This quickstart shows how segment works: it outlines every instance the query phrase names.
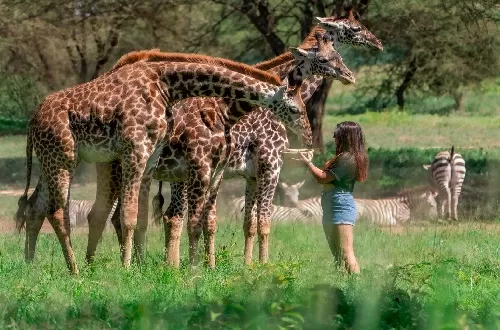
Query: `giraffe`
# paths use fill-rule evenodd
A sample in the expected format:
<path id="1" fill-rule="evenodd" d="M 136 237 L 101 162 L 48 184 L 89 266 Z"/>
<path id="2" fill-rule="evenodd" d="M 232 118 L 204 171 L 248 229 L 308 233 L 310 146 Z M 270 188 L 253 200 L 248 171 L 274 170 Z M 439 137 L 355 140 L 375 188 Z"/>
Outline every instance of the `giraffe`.
<path id="1" fill-rule="evenodd" d="M 196 264 L 197 244 L 203 224 L 199 221 L 212 176 L 218 176 L 215 169 L 223 164 L 227 150 L 232 146 L 226 142 L 226 131 L 243 115 L 256 111 L 252 105 L 213 99 L 186 100 L 177 106 L 175 113 L 186 112 L 190 117 L 177 116 L 189 122 L 190 131 L 180 128 L 189 126 L 181 121 L 176 126 L 180 127 L 163 150 L 153 174 L 153 178 L 171 181 L 173 189 L 171 206 L 175 210 L 166 213 L 165 228 L 166 261 L 177 268 L 179 264 L 179 240 L 182 229 L 182 217 L 176 217 L 177 213 L 185 209 L 184 205 L 189 199 L 188 224 L 190 247 L 190 263 Z M 331 39 L 315 33 L 309 37 L 309 51 L 298 48 L 294 48 L 278 61 L 287 62 L 287 66 L 295 65 L 286 78 L 290 87 L 299 90 L 304 75 L 318 74 L 339 79 L 345 83 L 354 83 L 354 76 L 344 65 L 340 56 L 333 48 Z M 215 233 L 215 223 L 210 227 L 204 226 L 203 231 L 210 238 L 206 241 L 205 248 L 209 267 L 215 267 L 214 239 Z M 148 181 L 148 186 L 141 191 L 141 209 L 147 209 L 149 185 Z M 147 210 L 142 219 L 146 219 L 139 229 L 143 238 L 147 227 Z M 216 119 L 219 111 L 227 113 L 224 118 Z M 138 256 L 140 260 L 144 248 L 138 246 Z M 89 250 L 91 259 L 95 250 L 93 245 Z M 200 148 L 200 143 L 204 140 L 203 145 L 211 147 Z M 195 167 L 198 171 L 190 171 Z M 116 219 L 113 223 L 118 226 Z M 116 228 L 118 236 L 120 230 Z M 198 114 L 197 119 L 194 114 Z"/>
<path id="2" fill-rule="evenodd" d="M 282 152 L 289 146 L 285 128 L 267 109 L 259 109 L 246 115 L 233 126 L 230 133 L 234 147 L 229 159 L 225 170 L 226 178 L 241 176 L 246 179 L 244 229 L 245 240 L 244 257 L 245 264 L 251 264 L 252 260 L 254 236 L 259 231 L 259 262 L 266 262 L 268 258 L 267 237 L 269 233 L 269 219 L 271 215 L 273 199 L 282 165 Z M 318 18 L 320 28 L 316 26 L 300 47 L 306 47 L 311 34 L 318 32 L 324 33 L 322 21 L 324 21 L 330 35 L 337 41 L 355 46 L 362 46 L 381 51 L 383 47 L 381 42 L 357 20 L 353 9 L 349 8 L 346 15 L 336 17 Z M 210 243 L 210 234 L 215 231 L 216 215 L 216 200 L 221 176 L 218 181 L 211 187 L 203 212 L 204 236 L 208 233 Z M 180 182 L 171 183 L 172 200 L 165 214 L 169 215 L 176 214 L 177 218 L 183 219 L 186 210 L 185 187 Z M 292 68 L 288 65 L 276 61 L 287 53 L 273 59 L 257 64 L 258 68 L 272 72 L 284 78 Z M 301 88 L 302 98 L 305 102 L 310 99 L 323 80 L 322 76 L 314 76 L 306 79 Z M 160 214 L 161 203 L 161 186 L 154 200 L 156 207 L 153 213 Z M 162 180 L 161 176 L 157 175 L 157 179 Z M 162 170 L 157 168 L 156 173 Z"/>
<path id="3" fill-rule="evenodd" d="M 310 129 L 303 103 L 297 89 L 290 89 L 276 76 L 243 64 L 228 60 L 195 54 L 163 53 L 152 50 L 146 54 L 149 61 L 143 61 L 145 54 L 132 52 L 122 58 L 113 69 L 91 81 L 48 95 L 35 111 L 29 123 L 26 152 L 27 158 L 27 181 L 25 191 L 18 202 L 19 208 L 16 214 L 19 229 L 26 223 L 25 259 L 30 262 L 33 258 L 37 236 L 46 215 L 59 240 L 68 269 L 73 274 L 78 274 L 78 269 L 71 243 L 68 207 L 70 196 L 70 186 L 74 170 L 80 161 L 107 163 L 119 160 L 121 165 L 120 218 L 122 233 L 122 264 L 127 269 L 130 265 L 133 234 L 137 223 L 138 199 L 143 173 L 148 173 L 154 166 L 166 137 L 176 128 L 171 125 L 176 114 L 170 111 L 173 104 L 188 97 L 226 97 L 269 108 L 295 132 L 310 141 Z M 48 210 L 27 221 L 24 212 L 28 202 L 27 195 L 30 184 L 33 149 L 38 157 L 42 171 L 41 182 L 47 192 L 47 205 L 38 209 Z M 40 198 L 33 202 L 37 203 L 45 198 Z"/>
<path id="4" fill-rule="evenodd" d="M 374 48 L 381 51 L 383 50 L 382 42 L 375 37 L 364 25 L 359 22 L 359 16 L 351 5 L 345 8 L 347 13 L 345 16 L 335 17 L 316 17 L 319 26 L 326 30 L 327 32 L 331 33 L 334 39 L 334 47 L 337 48 L 339 43 L 352 45 L 355 46 L 364 46 L 369 45 Z"/>

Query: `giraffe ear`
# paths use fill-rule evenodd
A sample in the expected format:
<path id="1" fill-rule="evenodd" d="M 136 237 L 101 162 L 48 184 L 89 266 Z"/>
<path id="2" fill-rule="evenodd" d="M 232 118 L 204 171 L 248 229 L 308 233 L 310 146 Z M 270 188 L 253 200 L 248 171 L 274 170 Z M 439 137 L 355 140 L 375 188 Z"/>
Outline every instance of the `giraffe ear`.
<path id="1" fill-rule="evenodd" d="M 299 189 L 305 184 L 305 180 L 302 181 L 297 184 L 297 189 Z"/>
<path id="2" fill-rule="evenodd" d="M 300 90 L 300 86 L 292 86 L 294 87 L 287 86 L 287 87 L 286 91 L 289 96 L 294 97 L 298 94 Z"/>
<path id="3" fill-rule="evenodd" d="M 288 48 L 296 60 L 298 60 L 306 58 L 311 58 L 313 55 L 309 52 L 300 48 L 292 47 Z"/>
<path id="4" fill-rule="evenodd" d="M 332 30 L 332 29 L 336 30 L 340 30 L 344 29 L 345 26 L 341 20 L 333 20 L 329 18 L 325 17 L 327 18 L 316 17 L 317 22 L 318 20 L 318 25 L 322 28 L 326 30 Z"/>

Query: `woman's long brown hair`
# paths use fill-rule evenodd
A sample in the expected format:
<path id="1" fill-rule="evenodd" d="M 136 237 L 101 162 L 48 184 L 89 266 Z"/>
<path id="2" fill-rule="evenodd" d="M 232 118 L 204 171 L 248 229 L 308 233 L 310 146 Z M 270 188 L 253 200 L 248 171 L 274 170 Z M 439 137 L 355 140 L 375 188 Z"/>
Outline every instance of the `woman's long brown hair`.
<path id="1" fill-rule="evenodd" d="M 346 121 L 338 124 L 337 125 L 334 135 L 336 146 L 336 155 L 325 163 L 324 170 L 328 169 L 331 165 L 342 153 L 349 152 L 354 156 L 357 167 L 356 181 L 361 182 L 366 181 L 368 174 L 368 158 L 365 146 L 364 137 L 361 128 L 357 123 L 350 121 Z"/>

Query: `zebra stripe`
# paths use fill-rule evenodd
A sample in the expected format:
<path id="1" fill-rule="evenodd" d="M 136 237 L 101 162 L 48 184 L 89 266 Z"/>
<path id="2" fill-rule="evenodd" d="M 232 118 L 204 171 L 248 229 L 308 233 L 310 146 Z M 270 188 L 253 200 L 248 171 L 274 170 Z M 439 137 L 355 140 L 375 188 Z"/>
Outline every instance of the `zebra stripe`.
<path id="1" fill-rule="evenodd" d="M 69 200 L 69 211 L 70 223 L 71 227 L 78 227 L 87 226 L 88 224 L 87 218 L 94 204 L 94 200 Z M 118 198 L 114 203 L 110 212 L 105 223 L 109 224 L 118 204 Z"/>
<path id="2" fill-rule="evenodd" d="M 454 148 L 452 145 L 451 152 L 445 151 L 439 152 L 435 157 L 431 165 L 424 165 L 425 170 L 431 168 L 431 173 L 433 185 L 439 190 L 438 207 L 438 213 L 440 217 L 452 218 L 453 220 L 457 220 L 457 209 L 458 203 L 466 173 L 465 161 L 459 153 L 454 153 Z"/>
<path id="3" fill-rule="evenodd" d="M 408 222 L 410 219 L 420 215 L 431 218 L 435 217 L 437 211 L 435 197 L 438 193 L 427 187 L 419 187 L 404 191 L 393 197 L 382 199 L 354 199 L 357 211 L 357 219 L 365 219 L 372 224 L 384 226 L 391 225 L 399 225 Z M 296 204 L 296 208 L 308 214 L 312 217 L 314 222 L 321 222 L 323 213 L 321 203 L 321 197 L 314 197 L 309 199 L 299 200 Z"/>
<path id="4" fill-rule="evenodd" d="M 285 206 L 272 205 L 270 220 L 271 222 L 276 223 L 298 222 L 305 223 L 318 223 L 314 217 L 306 211 L 300 210 L 294 207 L 283 207 Z M 231 202 L 231 209 L 229 213 L 230 220 L 231 219 L 239 221 L 243 221 L 244 217 L 245 196 L 233 199 Z"/>

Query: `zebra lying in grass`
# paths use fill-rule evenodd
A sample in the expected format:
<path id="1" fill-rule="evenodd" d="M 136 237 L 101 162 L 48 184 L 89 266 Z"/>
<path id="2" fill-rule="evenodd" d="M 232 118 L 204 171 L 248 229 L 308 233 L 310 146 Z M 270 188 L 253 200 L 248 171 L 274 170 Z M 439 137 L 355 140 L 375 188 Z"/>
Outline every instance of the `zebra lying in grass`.
<path id="1" fill-rule="evenodd" d="M 364 219 L 373 224 L 384 226 L 393 226 L 406 224 L 411 220 L 419 218 L 430 219 L 435 218 L 437 214 L 437 205 L 435 197 L 439 193 L 434 189 L 427 187 L 419 187 L 400 192 L 396 196 L 382 199 L 355 199 L 355 203 L 360 220 Z"/>
<path id="2" fill-rule="evenodd" d="M 458 153 L 454 153 L 454 148 L 452 145 L 451 152 L 446 151 L 442 151 L 437 154 L 431 165 L 422 165 L 427 170 L 431 169 L 431 173 L 433 184 L 439 190 L 438 207 L 438 217 L 443 218 L 457 220 L 457 206 L 466 172 L 465 162 L 462 156 Z"/>
<path id="3" fill-rule="evenodd" d="M 87 217 L 91 210 L 95 200 L 69 200 L 69 211 L 70 225 L 72 228 L 88 226 L 88 222 Z M 39 207 L 39 205 L 34 205 L 31 203 L 29 203 L 24 212 L 22 218 L 24 219 L 29 218 L 31 213 L 33 209 Z M 116 209 L 119 200 L 116 200 L 107 219 L 106 223 L 109 225 L 112 217 Z M 36 196 L 38 192 L 36 189 L 34 195 Z M 20 228 L 24 227 L 24 220 Z M 41 212 L 35 212 L 35 214 L 41 214 Z M 34 200 L 37 200 L 35 196 Z"/>
<path id="4" fill-rule="evenodd" d="M 318 219 L 310 214 L 306 211 L 302 211 L 297 208 L 293 207 L 278 206 L 273 204 L 270 219 L 271 223 L 284 223 L 289 222 L 312 223 L 320 223 L 321 218 Z M 245 196 L 244 196 L 231 200 L 231 204 L 230 210 L 228 215 L 231 220 L 243 221 L 244 217 Z"/>
<path id="5" fill-rule="evenodd" d="M 70 223 L 71 227 L 80 227 L 87 226 L 88 222 L 87 218 L 94 204 L 94 200 L 69 200 L 69 211 Z M 109 225 L 112 217 L 116 209 L 119 200 L 116 200 L 106 221 L 107 225 Z"/>
<path id="6" fill-rule="evenodd" d="M 373 224 L 384 226 L 402 225 L 413 219 L 420 217 L 425 218 L 435 218 L 437 214 L 437 205 L 435 197 L 439 193 L 432 187 L 423 186 L 410 189 L 403 191 L 392 197 L 381 199 L 361 199 L 355 198 L 355 203 L 360 221 L 365 220 Z M 285 202 L 287 206 L 297 208 L 308 215 L 316 222 L 321 222 L 322 216 L 321 197 L 317 197 L 301 200 L 287 200 L 286 196 L 298 196 L 298 192 L 285 191 L 297 189 L 297 185 L 285 185 L 279 184 L 280 189 L 284 190 Z"/>

